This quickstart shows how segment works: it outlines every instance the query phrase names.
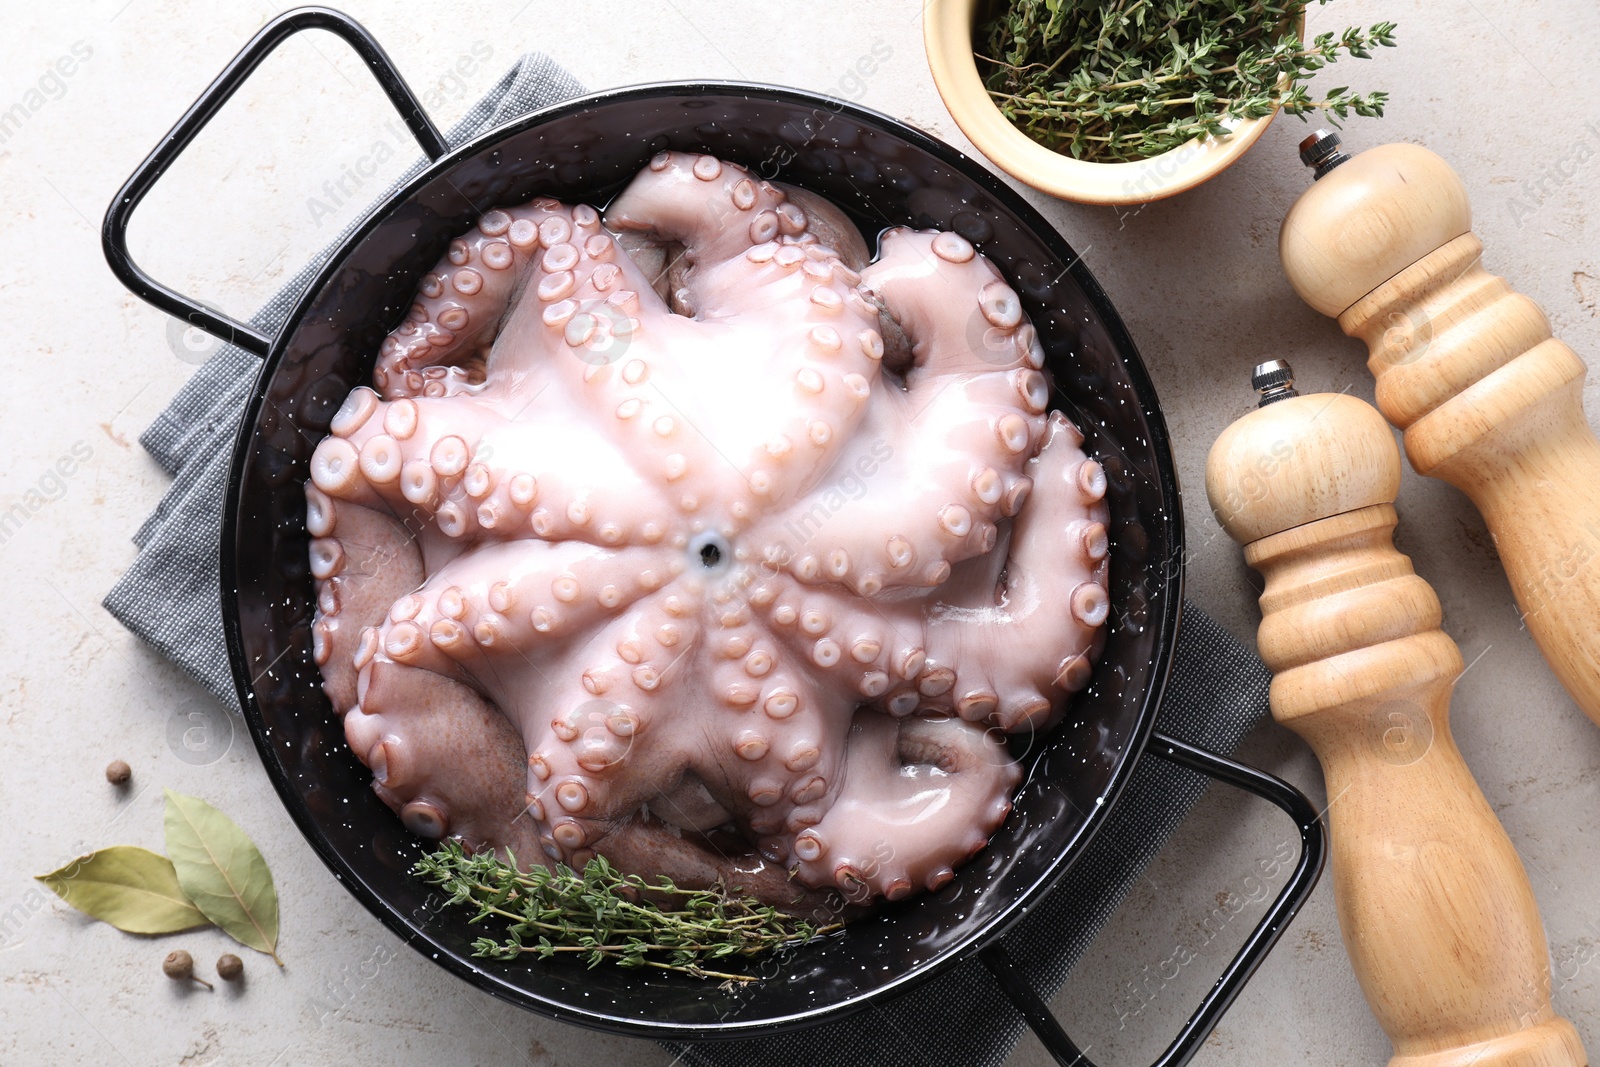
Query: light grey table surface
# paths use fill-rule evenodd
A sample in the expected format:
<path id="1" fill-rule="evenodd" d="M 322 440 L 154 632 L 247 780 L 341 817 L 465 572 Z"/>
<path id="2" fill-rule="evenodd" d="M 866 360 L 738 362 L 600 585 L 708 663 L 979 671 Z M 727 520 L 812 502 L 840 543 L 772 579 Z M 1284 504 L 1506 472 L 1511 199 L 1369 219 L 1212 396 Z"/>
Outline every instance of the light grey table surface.
<path id="1" fill-rule="evenodd" d="M 0 38 L 0 302 L 8 383 L 0 392 L 0 513 L 22 504 L 26 519 L 0 536 L 0 562 L 15 592 L 0 624 L 0 1063 L 667 1065 L 654 1044 L 571 1029 L 490 1000 L 402 946 L 339 886 L 286 819 L 243 732 L 202 759 L 170 740 L 210 707 L 206 694 L 108 618 L 98 601 L 134 555 L 129 536 L 168 484 L 135 438 L 205 355 L 113 280 L 99 255 L 98 221 L 119 183 L 279 2 L 209 5 L 158 0 L 92 0 L 44 5 L 6 4 Z M 1406 139 L 1442 153 L 1469 185 L 1489 266 L 1537 300 L 1580 355 L 1600 347 L 1600 64 L 1600 12 L 1592 0 L 1345 0 L 1310 12 L 1313 31 L 1386 18 L 1399 22 L 1400 47 L 1323 80 L 1392 91 L 1388 117 L 1349 124 L 1353 147 Z M 1281 276 L 1275 249 L 1279 221 L 1307 180 L 1292 151 L 1306 127 L 1283 117 L 1236 167 L 1196 191 L 1137 211 L 1078 207 L 1029 194 L 1083 254 L 1128 323 L 1164 402 L 1185 487 L 1189 594 L 1248 642 L 1258 619 L 1252 575 L 1210 517 L 1201 487 L 1204 456 L 1218 431 L 1248 408 L 1247 367 L 1261 357 L 1291 356 L 1305 389 L 1373 393 L 1360 346 L 1296 300 Z M 820 0 L 796 6 L 500 0 L 457 5 L 357 1 L 344 5 L 374 31 L 445 127 L 525 49 L 546 49 L 591 87 L 704 76 L 791 84 L 863 102 L 967 147 L 930 82 L 915 2 Z M 1457 492 L 1406 473 L 1399 541 L 1441 595 L 1447 628 L 1471 664 L 1453 700 L 1458 740 L 1528 866 L 1550 936 L 1557 1008 L 1600 1048 L 1600 817 L 1600 735 L 1558 687 L 1523 629 L 1481 520 Z M 415 153 L 353 56 L 329 37 L 294 41 L 268 63 L 139 212 L 131 244 L 153 273 L 240 316 L 249 313 L 382 186 L 361 161 L 391 156 L 388 173 Z M 1216 913 L 1288 831 L 1273 815 L 1218 790 L 1202 802 L 1055 1003 L 1101 1065 L 1147 1063 L 1196 1000 L 1256 913 L 1248 908 L 1213 938 Z M 248 951 L 246 987 L 186 995 L 159 974 L 168 947 L 187 946 L 208 973 L 229 942 L 216 930 L 145 941 L 84 920 L 30 881 L 87 847 L 124 843 L 161 848 L 161 786 L 206 796 L 237 818 L 270 859 L 282 897 L 282 972 Z M 1389 1047 L 1364 1004 L 1340 942 L 1328 879 L 1195 1061 L 1206 1066 L 1381 1063 Z M 1316 764 L 1295 738 L 1269 724 L 1249 740 L 1246 755 L 1322 796 Z M 121 798 L 101 778 L 112 757 L 132 763 L 136 788 Z M 1027 1038 L 1008 1063 L 1036 1067 L 1048 1057 Z M 857 57 L 888 54 L 870 78 L 851 73 Z M 1174 951 L 1205 941 L 1196 961 L 1171 972 Z M 89 456 L 64 480 L 50 473 L 73 450 Z M 348 169 L 362 184 L 349 199 L 329 192 Z M 65 55 L 71 76 L 45 75 Z"/>

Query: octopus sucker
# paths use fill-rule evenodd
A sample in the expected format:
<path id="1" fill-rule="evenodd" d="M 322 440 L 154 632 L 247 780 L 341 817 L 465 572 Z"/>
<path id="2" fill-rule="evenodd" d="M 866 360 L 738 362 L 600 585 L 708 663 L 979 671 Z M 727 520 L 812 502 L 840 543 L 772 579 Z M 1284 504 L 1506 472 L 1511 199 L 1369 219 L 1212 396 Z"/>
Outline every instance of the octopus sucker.
<path id="1" fill-rule="evenodd" d="M 312 652 L 352 750 L 373 772 L 373 788 L 412 833 L 513 851 L 521 861 L 576 864 L 600 854 L 623 870 L 691 885 L 738 884 L 779 906 L 821 909 L 826 901 L 900 900 L 945 886 L 1006 819 L 1021 772 L 1000 739 L 1004 733 L 1048 728 L 1091 682 L 1110 610 L 1108 475 L 1067 417 L 1050 410 L 1051 380 L 1023 298 L 969 241 L 954 233 L 891 228 L 871 247 L 851 219 L 827 200 L 707 154 L 658 153 L 604 211 L 545 198 L 493 209 L 445 250 L 380 348 L 371 383 L 352 390 L 313 456 L 306 492 L 309 565 L 318 590 Z"/>

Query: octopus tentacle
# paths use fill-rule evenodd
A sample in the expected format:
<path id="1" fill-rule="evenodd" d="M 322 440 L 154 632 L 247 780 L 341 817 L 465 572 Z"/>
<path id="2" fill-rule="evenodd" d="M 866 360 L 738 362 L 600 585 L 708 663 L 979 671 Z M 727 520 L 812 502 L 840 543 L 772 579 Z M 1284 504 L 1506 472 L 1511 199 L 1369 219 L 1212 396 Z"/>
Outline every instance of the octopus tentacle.
<path id="1" fill-rule="evenodd" d="M 664 875 L 680 886 L 723 886 L 732 892 L 754 896 L 795 915 L 833 923 L 860 910 L 849 907 L 833 889 L 813 890 L 790 876 L 781 859 L 775 860 L 724 835 L 686 835 L 676 824 L 666 824 L 648 815 L 615 826 L 602 843 L 606 857 L 616 866 L 625 871 L 649 872 L 649 879 Z"/>
<path id="2" fill-rule="evenodd" d="M 681 261 L 683 247 L 675 242 L 659 239 L 647 232 L 623 231 L 615 234 L 618 247 L 639 270 L 663 304 L 679 314 L 688 314 L 686 309 L 672 304 L 674 273 Z M 676 277 L 681 286 L 681 272 Z"/>
<path id="3" fill-rule="evenodd" d="M 956 718 L 892 720 L 869 710 L 856 715 L 850 737 L 843 790 L 822 821 L 796 835 L 791 846 L 796 877 L 811 887 L 834 885 L 850 899 L 860 900 L 875 894 L 897 900 L 921 889 L 939 889 L 959 865 L 983 847 L 1010 810 L 1010 795 L 1022 775 L 999 741 L 983 728 Z"/>
<path id="4" fill-rule="evenodd" d="M 804 213 L 807 223 L 805 232 L 815 236 L 821 245 L 834 251 L 840 261 L 854 272 L 860 272 L 870 260 L 870 253 L 860 231 L 844 212 L 830 201 L 801 187 L 774 182 L 773 187 Z"/>
<path id="5" fill-rule="evenodd" d="M 991 718 L 1006 732 L 1050 726 L 1068 696 L 1087 686 L 1109 608 L 1107 516 L 1104 472 L 1081 452 L 1082 435 L 1058 412 L 1051 415 L 1043 449 L 1028 465 L 1028 474 L 1040 488 L 1032 506 L 1014 521 L 1007 545 L 950 582 L 945 598 L 928 614 L 929 661 L 956 666 L 948 705 L 968 720 Z M 1063 571 L 1059 561 L 1064 552 L 1082 568 Z M 1081 582 L 1075 575 L 1085 572 L 1090 576 Z"/>
<path id="6" fill-rule="evenodd" d="M 736 258 L 757 245 L 805 232 L 807 221 L 804 212 L 777 190 L 744 167 L 708 156 L 674 151 L 659 152 L 607 209 L 606 221 L 617 230 L 648 233 L 659 239 L 681 242 L 692 265 L 704 267 Z"/>
<path id="7" fill-rule="evenodd" d="M 705 645 L 707 682 L 703 689 L 712 702 L 706 732 L 710 747 L 694 769 L 705 781 L 715 781 L 733 816 L 762 842 L 781 842 L 781 834 L 815 823 L 830 802 L 838 783 L 837 767 L 856 700 L 787 643 L 772 620 L 775 613 L 789 620 L 792 629 L 797 616 L 784 597 L 799 588 L 775 571 L 752 583 L 748 570 L 732 574 L 711 593 L 710 602 L 716 606 Z"/>
<path id="8" fill-rule="evenodd" d="M 831 595 L 829 591 L 795 583 L 793 590 L 775 600 L 767 615 L 769 629 L 790 655 L 814 675 L 860 704 L 872 704 L 894 714 L 910 714 L 919 704 L 898 699 L 900 692 L 913 688 L 925 669 L 922 605 L 914 603 L 876 603 L 860 598 Z"/>
<path id="9" fill-rule="evenodd" d="M 552 233 L 548 223 L 541 229 L 541 240 L 552 240 L 528 274 L 523 298 L 504 320 L 489 358 L 488 370 L 492 381 L 507 373 L 526 377 L 527 382 L 564 381 L 571 387 L 567 395 L 579 400 L 597 384 L 614 383 L 630 351 L 642 347 L 646 320 L 659 319 L 668 311 L 652 285 L 652 278 L 633 261 L 615 235 L 602 226 L 599 215 L 589 208 L 575 208 Z M 609 394 L 601 398 L 597 412 L 618 399 Z"/>
<path id="10" fill-rule="evenodd" d="M 313 658 L 321 670 L 324 688 L 337 714 L 342 714 L 356 703 L 357 670 L 353 662 L 365 629 L 382 619 L 395 599 L 421 584 L 424 572 L 420 550 L 403 525 L 388 515 L 363 507 L 343 506 L 310 484 L 306 486 L 308 531 L 313 535 L 312 564 L 317 596 L 317 615 L 312 634 Z"/>
<path id="11" fill-rule="evenodd" d="M 552 199 L 542 198 L 516 208 L 487 212 L 474 231 L 455 240 L 433 270 L 420 283 L 418 297 L 404 320 L 383 342 L 373 380 L 386 397 L 446 395 L 445 383 L 438 383 L 430 395 L 422 370 L 436 366 L 457 367 L 466 358 L 483 353 L 541 248 L 540 228 L 571 227 L 570 210 Z M 453 375 L 448 381 L 460 385 L 462 377 Z"/>
<path id="12" fill-rule="evenodd" d="M 912 435 L 924 449 L 941 446 L 946 458 L 966 461 L 953 471 L 960 479 L 953 487 L 967 507 L 991 521 L 1000 515 L 1015 514 L 1017 472 L 1040 445 L 1051 391 L 1033 329 L 1024 321 L 1020 299 L 987 260 L 977 256 L 969 243 L 953 233 L 892 230 L 883 235 L 883 255 L 863 274 L 863 287 L 873 294 L 911 341 L 913 363 L 904 370 L 905 390 L 897 398 Z"/>
<path id="13" fill-rule="evenodd" d="M 522 760 L 522 742 L 517 732 L 495 707 L 464 684 L 423 669 L 382 661 L 365 672 L 362 702 L 343 717 L 347 742 L 374 773 L 374 791 L 400 815 L 407 828 L 420 836 L 437 839 L 450 833 L 475 844 L 508 842 L 508 831 L 521 810 L 515 768 Z M 472 753 L 471 761 L 460 759 L 466 752 Z"/>
<path id="14" fill-rule="evenodd" d="M 610 546 L 660 543 L 667 527 L 651 517 L 667 509 L 665 499 L 616 445 L 598 444 L 574 453 L 565 428 L 554 417 L 523 426 L 515 416 L 547 414 L 547 407 L 521 405 L 509 419 L 490 397 L 402 398 L 386 403 L 365 389 L 354 392 L 345 407 L 359 417 L 335 417 L 332 434 L 317 445 L 311 464 L 312 484 L 327 497 L 389 511 L 413 529 L 433 528 L 450 541 L 500 540 L 532 536 L 551 541 L 578 540 Z"/>
<path id="15" fill-rule="evenodd" d="M 693 322 L 673 318 L 653 323 L 669 349 L 688 347 L 698 351 L 696 364 L 641 367 L 652 383 L 625 402 L 650 404 L 652 391 L 676 409 L 669 414 L 704 441 L 699 458 L 682 452 L 670 476 L 684 485 L 685 499 L 703 500 L 731 462 L 749 486 L 749 499 L 736 502 L 736 520 L 790 499 L 851 435 L 876 381 L 882 349 L 877 309 L 857 291 L 860 275 L 807 231 L 812 216 L 743 168 L 681 153 L 663 153 L 610 205 L 605 221 L 624 232 L 646 234 L 659 243 L 682 244 L 684 268 L 674 275 L 674 305 L 697 315 Z M 733 410 L 708 410 L 698 403 L 696 383 L 706 373 L 722 378 L 750 396 L 752 403 Z M 760 315 L 765 358 L 752 362 L 746 332 L 733 326 Z"/>
<path id="16" fill-rule="evenodd" d="M 1031 486 L 1022 469 L 1040 442 L 1049 388 L 1033 361 L 1040 356 L 1031 328 L 1022 324 L 1020 303 L 991 265 L 955 234 L 892 230 L 883 236 L 883 256 L 863 273 L 862 286 L 881 302 L 912 341 L 912 363 L 904 369 L 904 389 L 880 388 L 853 435 L 806 498 L 774 516 L 762 530 L 770 536 L 796 535 L 790 571 L 802 581 L 843 584 L 869 598 L 887 587 L 938 587 L 960 561 L 992 550 L 998 537 L 997 523 L 1021 510 Z M 997 334 L 995 349 L 971 339 Z M 874 331 L 875 348 L 882 358 L 882 336 Z M 916 487 L 909 507 L 905 487 Z"/>
<path id="17" fill-rule="evenodd" d="M 475 232 L 453 242 L 444 258 L 422 281 L 418 299 L 403 322 L 383 343 L 374 379 L 386 397 L 453 396 L 506 370 L 540 373 L 562 368 L 562 362 L 545 358 L 567 349 L 578 357 L 566 371 L 594 376 L 595 368 L 610 363 L 631 343 L 643 315 L 661 309 L 649 279 L 601 226 L 598 213 L 583 204 L 572 208 L 545 197 L 526 204 L 485 214 Z M 524 290 L 538 299 L 516 300 Z"/>
<path id="18" fill-rule="evenodd" d="M 748 828 L 758 841 L 783 841 L 786 835 L 818 821 L 836 796 L 840 778 L 838 773 L 854 700 L 813 683 L 803 671 L 780 668 L 767 678 L 747 710 L 729 709 L 719 715 L 712 745 L 693 767 L 702 780 L 717 784 L 717 796 L 737 823 Z"/>
<path id="19" fill-rule="evenodd" d="M 636 567 L 623 579 L 615 552 L 572 541 L 554 544 L 529 540 L 485 546 L 436 570 L 416 591 L 396 600 L 376 631 L 371 656 L 375 661 L 392 660 L 454 677 L 473 679 L 487 692 L 500 688 L 486 672 L 485 658 L 508 656 L 537 663 L 547 659 L 557 645 L 634 606 L 668 580 L 676 562 L 668 552 L 638 549 L 628 552 Z M 510 694 L 495 692 L 504 708 Z"/>
<path id="20" fill-rule="evenodd" d="M 528 812 L 538 830 L 542 851 L 552 858 L 580 865 L 613 829 L 633 818 L 639 809 L 680 779 L 691 761 L 694 739 L 659 728 L 678 698 L 672 691 L 687 671 L 681 650 L 651 646 L 647 631 L 661 617 L 674 618 L 664 600 L 659 614 L 646 607 L 614 620 L 574 651 L 578 662 L 590 664 L 577 681 L 563 677 L 519 678 L 502 704 L 528 741 L 527 776 Z M 697 632 L 686 635 L 691 647 L 698 641 Z"/>

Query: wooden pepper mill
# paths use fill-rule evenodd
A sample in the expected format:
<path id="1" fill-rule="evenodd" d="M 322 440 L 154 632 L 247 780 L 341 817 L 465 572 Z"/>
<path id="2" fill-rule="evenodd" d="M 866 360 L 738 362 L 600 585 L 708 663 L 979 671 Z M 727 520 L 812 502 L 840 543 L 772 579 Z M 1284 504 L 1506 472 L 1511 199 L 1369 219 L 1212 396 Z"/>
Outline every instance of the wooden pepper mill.
<path id="1" fill-rule="evenodd" d="M 1261 656 L 1275 674 L 1269 695 L 1274 719 L 1301 735 L 1317 753 L 1326 778 L 1334 891 L 1344 941 L 1368 1003 L 1395 1046 L 1391 1067 L 1580 1067 L 1587 1059 L 1574 1027 L 1551 1008 L 1548 948 L 1533 893 L 1519 858 L 1452 740 L 1447 703 L 1464 664 L 1456 644 L 1441 630 L 1440 600 L 1391 542 L 1401 467 L 1392 432 L 1372 406 L 1346 395 L 1296 395 L 1288 365 L 1276 360 L 1255 369 L 1262 405 L 1223 431 L 1207 458 L 1206 487 L 1217 517 L 1265 580 L 1258 642 Z"/>
<path id="2" fill-rule="evenodd" d="M 1570 696 L 1600 724 L 1600 445 L 1583 415 L 1584 362 L 1553 334 L 1541 308 L 1481 267 L 1481 241 L 1471 233 L 1471 209 L 1463 183 L 1437 155 L 1411 144 L 1389 144 L 1347 157 L 1336 135 L 1321 130 L 1301 144 L 1301 159 L 1316 169 L 1316 181 L 1287 214 L 1280 237 L 1280 254 L 1289 279 L 1302 298 L 1368 344 L 1378 407 L 1403 432 L 1407 454 L 1418 473 L 1443 479 L 1468 493 L 1485 519 L 1527 626 Z"/>

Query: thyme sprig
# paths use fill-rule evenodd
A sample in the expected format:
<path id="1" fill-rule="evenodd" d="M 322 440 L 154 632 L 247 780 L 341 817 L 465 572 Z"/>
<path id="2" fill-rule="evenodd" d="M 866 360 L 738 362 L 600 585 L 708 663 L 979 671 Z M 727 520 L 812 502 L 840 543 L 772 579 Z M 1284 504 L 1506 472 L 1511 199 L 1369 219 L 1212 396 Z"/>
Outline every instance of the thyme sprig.
<path id="1" fill-rule="evenodd" d="M 752 957 L 834 931 L 840 924 L 816 925 L 718 886 L 702 890 L 682 889 L 664 876 L 651 883 L 636 875 L 623 875 L 597 855 L 578 873 L 564 865 L 520 871 L 513 856 L 504 861 L 488 849 L 469 856 L 460 843 L 451 841 L 417 862 L 412 872 L 441 889 L 451 904 L 475 908 L 471 922 L 504 922 L 504 938 L 480 937 L 472 945 L 476 957 L 509 960 L 530 956 L 545 960 L 570 953 L 594 967 L 607 960 L 622 968 L 653 968 L 736 984 L 760 980 L 754 975 L 714 969 L 708 963 Z"/>
<path id="2" fill-rule="evenodd" d="M 1035 140 L 1055 150 L 1088 161 L 1118 161 L 1156 156 L 1201 136 L 1222 136 L 1234 121 L 1263 117 L 1278 106 L 1299 117 L 1320 110 L 1336 124 L 1350 115 L 1382 116 L 1387 93 L 1356 94 L 1341 85 L 1314 99 L 1302 82 L 1342 57 L 1370 58 L 1373 48 L 1395 46 L 1393 21 L 1320 34 L 1307 44 L 1293 30 L 1310 0 L 1002 0 L 978 26 L 976 55 L 988 91 L 1004 115 Z"/>

